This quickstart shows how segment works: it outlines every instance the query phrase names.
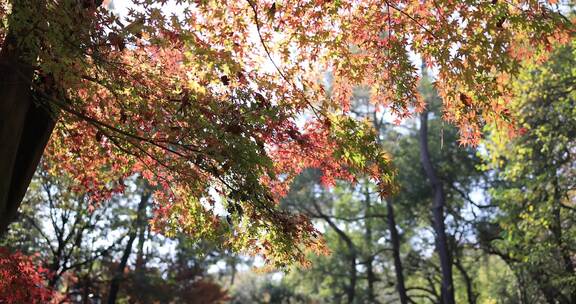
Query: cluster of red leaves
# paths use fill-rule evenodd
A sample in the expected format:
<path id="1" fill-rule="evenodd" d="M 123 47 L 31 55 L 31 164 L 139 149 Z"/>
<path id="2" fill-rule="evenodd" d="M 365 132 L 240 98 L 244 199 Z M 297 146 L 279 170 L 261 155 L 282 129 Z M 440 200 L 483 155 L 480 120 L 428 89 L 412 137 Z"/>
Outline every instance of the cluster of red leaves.
<path id="1" fill-rule="evenodd" d="M 32 257 L 26 256 L 19 252 L 11 253 L 7 248 L 0 248 L 0 303 L 11 304 L 32 303 L 48 303 L 53 296 L 53 292 L 45 286 L 45 279 L 50 274 L 48 270 L 35 264 Z"/>
<path id="2" fill-rule="evenodd" d="M 275 145 L 271 154 L 275 164 L 277 173 L 283 177 L 281 180 L 275 180 L 269 184 L 274 188 L 273 193 L 280 197 L 286 195 L 292 180 L 306 168 L 316 168 L 322 170 L 323 174 L 322 179 L 322 184 L 326 186 L 333 186 L 336 179 L 351 181 L 355 180 L 353 175 L 346 170 L 345 163 L 335 161 L 334 154 L 336 143 L 330 140 L 330 127 L 323 123 L 316 121 L 310 121 L 305 124 L 302 132 L 295 129 L 289 130 L 286 135 L 289 138 L 283 138 Z"/>

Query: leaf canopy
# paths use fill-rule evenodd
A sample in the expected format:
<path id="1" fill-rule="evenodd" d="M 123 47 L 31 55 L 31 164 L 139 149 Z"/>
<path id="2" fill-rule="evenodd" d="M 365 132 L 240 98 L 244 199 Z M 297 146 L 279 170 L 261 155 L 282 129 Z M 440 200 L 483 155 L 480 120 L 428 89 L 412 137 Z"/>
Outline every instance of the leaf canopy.
<path id="1" fill-rule="evenodd" d="M 108 198 L 114 192 L 123 190 L 123 179 L 138 172 L 157 188 L 155 227 L 170 234 L 181 230 L 197 238 L 221 239 L 233 247 L 265 255 L 267 260 L 278 267 L 294 261 L 305 263 L 304 249 L 322 250 L 322 240 L 308 219 L 278 210 L 277 203 L 294 177 L 307 167 L 322 168 L 326 185 L 336 179 L 355 180 L 355 176 L 367 175 L 378 182 L 383 196 L 393 190 L 394 171 L 368 124 L 355 120 L 348 107 L 354 86 L 370 88 L 372 102 L 391 111 L 400 120 L 426 107 L 417 90 L 418 74 L 413 58 L 418 56 L 437 73 L 437 87 L 443 99 L 444 118 L 458 126 L 462 144 L 477 144 L 484 124 L 497 122 L 514 130 L 511 114 L 507 107 L 510 91 L 505 80 L 517 74 L 520 59 L 542 60 L 552 45 L 566 41 L 573 25 L 550 2 L 524 1 L 302 1 L 169 1 L 133 0 L 127 16 L 120 18 L 97 1 L 52 1 L 18 0 L 2 2 L 0 36 L 5 39 L 8 29 L 17 34 L 22 60 L 35 68 L 36 77 L 33 88 L 39 100 L 50 105 L 61 118 L 45 154 L 55 170 L 64 170 L 76 177 L 79 190 L 88 191 L 95 201 Z M 328 90 L 321 82 L 325 70 L 334 75 L 334 85 Z M 177 7 L 178 14 L 167 15 L 166 6 Z M 215 211 L 223 204 L 227 217 Z"/>

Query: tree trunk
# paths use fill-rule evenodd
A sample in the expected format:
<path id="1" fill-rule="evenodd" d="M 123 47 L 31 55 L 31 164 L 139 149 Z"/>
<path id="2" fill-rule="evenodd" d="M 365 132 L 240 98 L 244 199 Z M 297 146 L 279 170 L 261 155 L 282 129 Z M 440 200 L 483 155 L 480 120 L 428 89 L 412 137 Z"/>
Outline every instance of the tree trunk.
<path id="1" fill-rule="evenodd" d="M 350 260 L 350 266 L 349 270 L 350 276 L 349 287 L 348 285 L 347 291 L 348 303 L 350 304 L 354 303 L 355 295 L 355 291 L 357 278 L 356 265 L 356 258 L 355 249 L 351 247 Z"/>
<path id="2" fill-rule="evenodd" d="M 374 260 L 373 248 L 372 225 L 372 221 L 371 217 L 372 213 L 370 191 L 368 184 L 366 184 L 365 191 L 365 216 L 366 218 L 364 223 L 365 227 L 365 235 L 364 235 L 367 248 L 368 248 L 368 254 L 365 261 L 366 265 L 367 283 L 367 297 L 368 303 L 376 303 L 376 298 L 374 292 L 374 284 L 377 278 L 374 272 L 373 266 Z"/>
<path id="3" fill-rule="evenodd" d="M 50 109 L 40 96 L 58 97 L 54 85 L 51 85 L 40 94 L 32 89 L 34 74 L 34 67 L 38 65 L 37 59 L 39 51 L 38 30 L 42 25 L 49 26 L 43 16 L 46 12 L 46 1 L 32 0 L 12 0 L 11 13 L 8 19 L 9 29 L 0 52 L 0 143 L 0 210 L 0 238 L 6 233 L 10 223 L 16 220 L 18 209 L 31 181 L 57 120 L 58 114 Z M 101 6 L 102 0 L 93 1 L 94 5 Z M 39 84 L 48 78 L 38 80 Z M 69 2 L 64 1 L 63 5 Z"/>
<path id="4" fill-rule="evenodd" d="M 129 239 L 125 248 L 119 265 L 110 284 L 108 300 L 108 304 L 112 304 L 116 303 L 117 296 L 119 291 L 121 281 L 123 277 L 123 273 L 128 261 L 129 257 L 131 253 L 133 243 L 136 238 L 136 233 L 134 232 L 129 234 Z"/>
<path id="5" fill-rule="evenodd" d="M 387 207 L 387 219 L 389 231 L 390 231 L 392 247 L 394 264 L 396 276 L 396 288 L 398 292 L 401 304 L 408 304 L 409 300 L 407 294 L 403 273 L 403 267 L 400 255 L 400 243 L 398 231 L 396 226 L 395 219 L 393 203 L 392 198 L 388 198 L 386 201 Z"/>
<path id="6" fill-rule="evenodd" d="M 31 90 L 30 90 L 33 73 L 31 65 L 21 61 L 21 51 L 17 49 L 17 45 L 14 33 L 9 32 L 2 46 L 2 51 L 0 55 L 0 143 L 0 191 L 0 234 L 4 235 L 10 222 L 14 220 L 19 204 L 14 202 L 13 198 L 17 196 L 14 186 L 19 184 L 23 174 L 21 160 L 24 156 L 20 155 L 20 146 L 24 139 L 24 128 L 26 124 L 28 113 L 32 105 Z"/>
<path id="7" fill-rule="evenodd" d="M 433 226 L 435 233 L 437 252 L 439 256 L 442 275 L 442 282 L 441 286 L 442 294 L 442 300 L 444 304 L 454 304 L 454 289 L 452 271 L 451 255 L 448 246 L 444 220 L 445 196 L 442 182 L 438 177 L 432 165 L 431 159 L 428 146 L 428 111 L 424 110 L 420 116 L 420 153 L 422 165 L 432 187 L 434 196 L 432 209 L 433 217 Z"/>
<path id="8" fill-rule="evenodd" d="M 575 271 L 575 267 L 572 261 L 572 255 L 565 241 L 564 240 L 562 224 L 561 210 L 560 210 L 562 194 L 561 193 L 559 184 L 556 178 L 553 183 L 554 187 L 554 193 L 553 220 L 551 228 L 557 248 L 561 257 L 563 267 L 568 277 L 574 277 Z M 568 296 L 570 300 L 570 303 L 576 303 L 576 289 L 570 290 Z"/>
<path id="9" fill-rule="evenodd" d="M 466 288 L 467 295 L 468 301 L 469 304 L 476 304 L 476 300 L 477 296 L 474 291 L 472 279 L 471 279 L 463 265 L 459 259 L 457 259 L 459 258 L 455 259 L 455 265 L 461 274 L 463 278 Z"/>
<path id="10" fill-rule="evenodd" d="M 231 288 L 234 284 L 236 276 L 236 271 L 237 264 L 236 257 L 232 256 L 228 258 L 228 266 L 232 267 L 231 268 L 230 282 L 230 286 Z"/>
<path id="11" fill-rule="evenodd" d="M 374 291 L 374 283 L 375 283 L 377 279 L 376 275 L 374 271 L 374 255 L 370 255 L 366 261 L 366 265 L 367 283 L 368 284 L 367 289 L 367 297 L 368 303 L 377 303 L 376 298 Z"/>
<path id="12" fill-rule="evenodd" d="M 136 262 L 136 271 L 142 270 L 144 268 L 146 261 L 145 263 L 144 250 L 144 244 L 146 240 L 146 235 L 145 235 L 148 228 L 148 224 L 146 211 L 145 207 L 143 211 L 142 209 L 142 219 L 139 224 L 138 229 L 138 248 Z"/>
<path id="13" fill-rule="evenodd" d="M 110 284 L 109 291 L 108 299 L 107 304 L 115 304 L 118 294 L 120 286 L 121 281 L 123 278 L 124 269 L 126 268 L 129 257 L 132 251 L 132 247 L 135 240 L 137 236 L 138 227 L 142 227 L 142 221 L 146 220 L 145 215 L 146 207 L 149 199 L 151 195 L 151 191 L 145 185 L 138 207 L 137 212 L 137 217 L 135 222 L 132 226 L 129 235 L 129 239 L 125 248 L 119 265 Z"/>
<path id="14" fill-rule="evenodd" d="M 0 54 L 0 143 L 0 206 L 0 237 L 5 234 L 10 223 L 16 219 L 17 211 L 29 185 L 55 124 L 54 114 L 45 106 L 40 103 L 35 104 L 31 87 L 34 74 L 34 68 L 35 62 L 32 62 L 37 50 L 28 48 L 17 39 L 22 32 L 30 32 L 30 27 L 41 21 L 35 20 L 27 20 L 27 26 L 10 27 L 2 46 Z M 30 10 L 30 5 L 36 5 L 38 10 L 41 10 L 42 1 L 13 1 L 12 12 L 13 16 L 23 9 Z"/>
<path id="15" fill-rule="evenodd" d="M 330 217 L 323 213 L 317 203 L 314 200 L 312 203 L 317 213 L 317 216 L 325 220 L 326 222 L 336 233 L 345 243 L 348 248 L 349 270 L 349 275 L 350 275 L 348 288 L 347 286 L 346 290 L 347 298 L 349 304 L 354 303 L 356 286 L 357 280 L 357 273 L 356 269 L 357 261 L 357 255 L 356 248 L 351 238 L 334 223 L 330 218 Z"/>

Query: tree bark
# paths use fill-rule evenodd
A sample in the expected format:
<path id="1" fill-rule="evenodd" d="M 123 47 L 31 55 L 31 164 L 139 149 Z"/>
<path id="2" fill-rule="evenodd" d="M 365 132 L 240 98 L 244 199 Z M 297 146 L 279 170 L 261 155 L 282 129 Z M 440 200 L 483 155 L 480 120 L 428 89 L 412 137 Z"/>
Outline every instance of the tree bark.
<path id="1" fill-rule="evenodd" d="M 35 103 L 33 93 L 31 88 L 33 79 L 35 62 L 30 58 L 36 58 L 37 51 L 26 46 L 18 40 L 21 32 L 30 32 L 30 28 L 34 27 L 38 20 L 28 20 L 28 26 L 15 27 L 11 26 L 2 45 L 2 49 L 0 53 L 0 143 L 0 206 L 0 237 L 5 234 L 10 223 L 16 219 L 17 211 L 29 185 L 55 124 L 54 114 L 45 106 L 40 103 Z M 14 16 L 19 10 L 25 9 L 29 10 L 31 5 L 37 5 L 39 11 L 42 1 L 13 1 L 12 11 Z"/>
<path id="2" fill-rule="evenodd" d="M 142 270 L 144 268 L 146 261 L 145 262 L 144 251 L 144 244 L 146 240 L 146 232 L 148 229 L 148 223 L 147 218 L 146 211 L 144 208 L 142 218 L 143 216 L 143 220 L 140 221 L 138 228 L 138 242 L 136 264 L 136 271 Z"/>
<path id="3" fill-rule="evenodd" d="M 144 287 L 147 279 L 145 269 L 147 261 L 145 255 L 144 248 L 144 244 L 147 239 L 146 233 L 148 232 L 148 238 L 149 236 L 149 225 L 147 212 L 145 207 L 141 212 L 142 212 L 141 220 L 137 223 L 138 237 L 138 241 L 136 257 L 135 270 L 135 283 Z M 149 186 L 146 182 L 143 187 L 147 187 Z"/>
<path id="4" fill-rule="evenodd" d="M 407 295 L 403 273 L 403 267 L 400 255 L 400 241 L 398 231 L 396 226 L 395 219 L 393 203 L 392 198 L 388 198 L 386 201 L 387 209 L 387 216 L 388 228 L 390 232 L 391 238 L 393 257 L 396 276 L 396 288 L 398 292 L 401 304 L 409 304 L 409 299 Z"/>
<path id="5" fill-rule="evenodd" d="M 366 183 L 365 192 L 365 214 L 366 218 L 364 223 L 365 227 L 365 241 L 368 248 L 368 254 L 365 263 L 366 263 L 367 285 L 367 297 L 368 303 L 376 303 L 376 297 L 374 293 L 374 284 L 377 279 L 373 268 L 374 258 L 373 249 L 372 242 L 373 244 L 372 229 L 372 221 L 371 217 L 372 211 L 371 212 L 372 207 L 371 203 L 370 190 Z"/>
<path id="6" fill-rule="evenodd" d="M 37 59 L 39 51 L 40 25 L 49 26 L 43 16 L 46 12 L 46 1 L 30 0 L 12 0 L 11 14 L 8 18 L 8 30 L 0 52 L 0 144 L 0 201 L 0 237 L 6 234 L 9 224 L 16 220 L 18 209 L 31 181 L 57 120 L 58 114 L 50 109 L 40 96 L 58 96 L 55 85 L 51 84 L 41 93 L 32 89 L 34 78 L 34 67 L 38 65 Z M 91 8 L 102 5 L 103 0 L 97 0 L 92 2 Z M 45 78 L 37 80 L 44 83 Z M 65 1 L 61 5 L 70 4 Z"/>
<path id="7" fill-rule="evenodd" d="M 231 268 L 230 285 L 231 286 L 233 286 L 235 281 L 236 275 L 236 271 L 237 264 L 236 257 L 233 256 L 228 259 L 228 264 Z"/>
<path id="8" fill-rule="evenodd" d="M 433 219 L 433 226 L 435 233 L 437 252 L 439 256 L 442 275 L 442 282 L 441 287 L 443 304 L 455 304 L 451 257 L 446 235 L 444 219 L 445 195 L 442 181 L 438 177 L 436 172 L 432 165 L 428 144 L 428 111 L 424 110 L 420 116 L 420 151 L 421 163 L 433 190 L 433 205 L 432 209 Z"/>
<path id="9" fill-rule="evenodd" d="M 120 287 L 121 280 L 123 279 L 124 269 L 126 268 L 128 260 L 131 254 L 133 244 L 137 236 L 138 228 L 142 226 L 142 221 L 146 220 L 145 212 L 148 201 L 151 195 L 151 191 L 145 186 L 138 206 L 137 213 L 137 217 L 135 223 L 133 224 L 129 235 L 129 239 L 125 248 L 119 264 L 115 274 L 110 284 L 107 304 L 115 304 L 117 299 L 118 294 Z"/>
<path id="10" fill-rule="evenodd" d="M 0 175 L 0 219 L 0 234 L 4 234 L 10 222 L 14 219 L 18 205 L 11 200 L 14 195 L 12 189 L 13 185 L 19 182 L 18 162 L 23 157 L 19 155 L 20 144 L 23 140 L 24 128 L 26 124 L 28 112 L 32 103 L 30 88 L 33 74 L 33 70 L 30 65 L 20 60 L 20 52 L 17 48 L 14 33 L 9 32 L 2 46 L 2 51 L 0 55 L 0 143 Z"/>
<path id="11" fill-rule="evenodd" d="M 551 227 L 555 242 L 559 251 L 561 258 L 564 270 L 569 277 L 574 277 L 575 271 L 575 266 L 572 260 L 572 254 L 569 249 L 564 239 L 563 233 L 561 212 L 560 208 L 561 204 L 562 193 L 557 179 L 554 179 L 553 184 L 554 188 L 554 192 L 553 221 Z M 568 296 L 570 300 L 570 303 L 576 303 L 576 289 L 569 291 Z"/>
<path id="12" fill-rule="evenodd" d="M 474 291 L 473 284 L 472 280 L 468 274 L 468 273 L 461 262 L 457 257 L 455 260 L 455 265 L 461 274 L 463 278 L 466 288 L 467 295 L 468 301 L 469 304 L 476 304 L 476 300 L 477 296 Z"/>

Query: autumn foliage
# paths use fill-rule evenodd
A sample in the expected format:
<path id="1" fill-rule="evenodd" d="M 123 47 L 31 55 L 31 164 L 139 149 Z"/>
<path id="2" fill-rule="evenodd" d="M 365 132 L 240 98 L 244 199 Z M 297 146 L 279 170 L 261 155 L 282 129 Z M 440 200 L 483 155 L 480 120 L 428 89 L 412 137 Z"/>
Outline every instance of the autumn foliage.
<path id="1" fill-rule="evenodd" d="M 12 304 L 27 303 L 48 303 L 54 293 L 45 286 L 45 279 L 49 274 L 48 270 L 35 264 L 32 257 L 26 256 L 19 252 L 11 253 L 5 248 L 0 248 L 0 303 Z"/>
<path id="2" fill-rule="evenodd" d="M 387 155 L 378 144 L 370 125 L 355 118 L 348 109 L 354 86 L 368 87 L 373 104 L 390 111 L 399 122 L 426 107 L 417 90 L 418 74 L 411 54 L 421 57 L 427 66 L 438 71 L 437 87 L 444 100 L 444 118 L 459 127 L 462 144 L 477 144 L 485 123 L 497 123 L 514 132 L 513 118 L 507 109 L 508 89 L 504 80 L 514 76 L 523 58 L 543 59 L 549 47 L 568 38 L 570 25 L 550 4 L 531 1 L 483 1 L 472 4 L 460 1 L 224 1 L 178 1 L 177 14 L 168 15 L 162 7 L 166 1 L 135 1 L 127 16 L 120 18 L 95 1 L 81 7 L 74 1 L 46 1 L 32 9 L 18 6 L 10 16 L 4 10 L 2 18 L 10 21 L 15 31 L 35 33 L 23 42 L 35 69 L 33 89 L 60 120 L 44 155 L 54 171 L 66 171 L 76 178 L 76 189 L 90 194 L 95 204 L 124 189 L 124 179 L 138 173 L 156 187 L 154 227 L 170 236 L 182 231 L 196 238 L 219 240 L 231 247 L 261 254 L 278 267 L 294 261 L 305 263 L 305 248 L 323 252 L 322 239 L 307 218 L 278 210 L 277 203 L 294 177 L 305 168 L 315 167 L 323 170 L 325 184 L 332 185 L 335 179 L 351 180 L 366 175 L 377 182 L 383 196 L 393 191 L 394 170 Z M 330 86 L 322 83 L 325 71 L 334 75 Z M 216 212 L 220 204 L 226 211 L 226 217 Z"/>

